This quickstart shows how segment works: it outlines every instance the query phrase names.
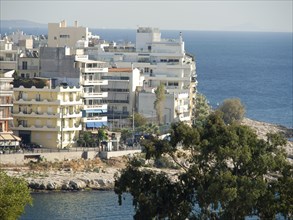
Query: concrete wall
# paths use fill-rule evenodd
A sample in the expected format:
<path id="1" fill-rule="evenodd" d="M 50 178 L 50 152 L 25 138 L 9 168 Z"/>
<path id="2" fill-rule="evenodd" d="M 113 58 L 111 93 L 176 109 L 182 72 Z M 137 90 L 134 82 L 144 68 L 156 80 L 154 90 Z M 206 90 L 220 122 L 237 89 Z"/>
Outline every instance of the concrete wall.
<path id="1" fill-rule="evenodd" d="M 117 157 L 125 155 L 132 155 L 136 153 L 141 153 L 141 150 L 125 150 L 123 151 L 110 151 L 108 152 L 104 151 L 99 153 L 99 156 L 103 159 L 108 159 L 112 157 Z"/>
<path id="2" fill-rule="evenodd" d="M 21 165 L 27 163 L 31 161 L 36 161 L 38 157 L 43 159 L 47 161 L 53 162 L 67 160 L 71 160 L 83 158 L 86 159 L 93 159 L 98 156 L 104 159 L 108 159 L 112 157 L 116 157 L 126 155 L 132 155 L 136 153 L 140 153 L 142 151 L 140 150 L 133 150 L 115 151 L 111 151 L 107 152 L 105 151 L 99 152 L 92 150 L 88 151 L 73 151 L 55 152 L 49 153 L 51 152 L 41 153 L 36 152 L 32 153 L 26 153 L 4 154 L 0 154 L 0 164 L 10 164 Z"/>
<path id="3" fill-rule="evenodd" d="M 44 158 L 45 160 L 53 162 L 56 161 L 70 160 L 83 158 L 86 159 L 92 159 L 98 156 L 98 152 L 93 150 L 91 151 L 80 151 L 72 152 L 68 151 L 60 152 L 55 152 L 49 153 L 51 152 L 43 153 L 36 153 L 38 152 L 32 153 L 25 153 L 5 154 L 0 154 L 0 164 L 15 164 L 19 165 L 27 163 L 31 161 L 34 161 L 36 159 L 30 158 L 25 158 L 35 156 L 37 159 L 38 155 L 40 158 Z"/>

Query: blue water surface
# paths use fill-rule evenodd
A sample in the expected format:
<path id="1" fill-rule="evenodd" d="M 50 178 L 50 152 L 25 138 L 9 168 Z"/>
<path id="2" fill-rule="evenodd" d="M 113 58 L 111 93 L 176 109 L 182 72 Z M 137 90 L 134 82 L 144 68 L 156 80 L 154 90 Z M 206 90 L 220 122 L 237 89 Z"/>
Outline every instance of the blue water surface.
<path id="1" fill-rule="evenodd" d="M 85 191 L 81 192 L 63 192 L 41 193 L 32 193 L 33 201 L 33 207 L 29 206 L 26 207 L 25 212 L 21 217 L 20 220 L 103 220 L 132 219 L 134 214 L 134 209 L 132 205 L 132 201 L 130 195 L 125 195 L 125 196 L 121 206 L 118 205 L 118 196 L 112 191 Z"/>

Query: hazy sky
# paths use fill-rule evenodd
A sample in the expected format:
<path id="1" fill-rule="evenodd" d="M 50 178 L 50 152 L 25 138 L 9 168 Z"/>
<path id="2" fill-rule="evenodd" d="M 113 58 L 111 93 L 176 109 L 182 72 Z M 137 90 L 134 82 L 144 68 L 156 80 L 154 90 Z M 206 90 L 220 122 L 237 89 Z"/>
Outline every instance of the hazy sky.
<path id="1" fill-rule="evenodd" d="M 74 21 L 77 20 L 79 25 L 91 28 L 122 28 L 135 29 L 139 26 L 146 26 L 157 27 L 161 29 L 188 30 L 217 30 L 250 31 L 281 31 L 292 32 L 292 0 L 248 0 L 244 1 L 232 0 L 224 1 L 220 0 L 210 1 L 212 0 L 199 1 L 195 0 L 183 1 L 176 0 L 170 1 L 163 1 L 153 0 L 145 1 L 135 0 L 125 1 L 121 0 L 113 1 L 100 1 L 96 0 L 86 1 L 70 0 L 64 1 L 50 0 L 52 1 L 35 0 L 31 1 L 21 0 L 1 0 L 1 20 L 16 19 L 21 19 L 33 21 L 46 24 L 49 23 L 57 23 L 62 20 L 66 20 L 68 26 L 72 26 Z"/>

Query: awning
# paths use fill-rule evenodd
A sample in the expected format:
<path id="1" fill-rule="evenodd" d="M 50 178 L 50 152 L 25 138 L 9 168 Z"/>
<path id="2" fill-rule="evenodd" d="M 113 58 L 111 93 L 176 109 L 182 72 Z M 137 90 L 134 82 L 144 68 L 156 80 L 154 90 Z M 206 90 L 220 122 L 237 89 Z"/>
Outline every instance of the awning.
<path id="1" fill-rule="evenodd" d="M 107 126 L 107 122 L 86 122 L 86 127 L 89 128 L 97 128 L 105 126 Z"/>
<path id="2" fill-rule="evenodd" d="M 88 113 L 107 113 L 107 109 L 92 109 L 88 110 L 85 110 L 87 114 Z"/>
<path id="3" fill-rule="evenodd" d="M 0 141 L 21 141 L 21 138 L 18 137 L 12 134 L 0 134 Z"/>

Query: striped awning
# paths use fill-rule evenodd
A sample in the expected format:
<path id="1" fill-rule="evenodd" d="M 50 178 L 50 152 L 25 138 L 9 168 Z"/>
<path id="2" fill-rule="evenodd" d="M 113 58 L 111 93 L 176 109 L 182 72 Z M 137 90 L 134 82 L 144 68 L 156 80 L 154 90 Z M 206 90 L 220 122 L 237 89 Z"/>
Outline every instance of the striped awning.
<path id="1" fill-rule="evenodd" d="M 6 134 L 0 133 L 0 141 L 21 141 L 21 137 L 20 139 L 19 137 L 12 134 Z"/>

